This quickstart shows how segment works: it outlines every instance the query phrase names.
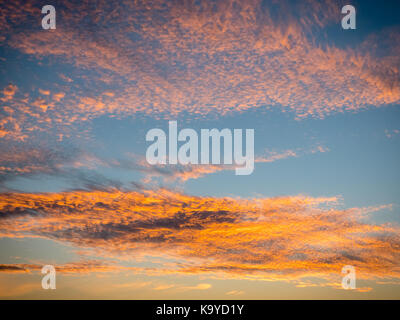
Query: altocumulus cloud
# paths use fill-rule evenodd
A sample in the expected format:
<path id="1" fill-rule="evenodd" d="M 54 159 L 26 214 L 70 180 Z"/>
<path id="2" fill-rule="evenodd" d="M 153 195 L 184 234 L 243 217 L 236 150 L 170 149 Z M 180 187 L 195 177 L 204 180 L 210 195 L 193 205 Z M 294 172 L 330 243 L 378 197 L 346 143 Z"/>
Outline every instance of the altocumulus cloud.
<path id="1" fill-rule="evenodd" d="M 23 98 L 16 97 L 13 87 L 4 87 L 4 96 L 18 111 L 8 117 L 9 125 L 20 128 L 29 121 L 39 121 L 44 125 L 56 125 L 54 119 L 60 119 L 63 124 L 86 120 L 106 114 L 127 114 L 144 113 L 156 116 L 176 114 L 189 111 L 194 117 L 212 112 L 223 114 L 268 106 L 283 110 L 292 110 L 298 118 L 309 116 L 322 117 L 328 114 L 345 110 L 358 110 L 371 105 L 382 106 L 398 103 L 400 99 L 399 70 L 399 35 L 397 27 L 370 34 L 363 42 L 353 48 L 342 48 L 326 40 L 325 30 L 338 22 L 338 3 L 334 1 L 305 1 L 291 2 L 283 1 L 267 7 L 261 0 L 242 1 L 228 0 L 215 2 L 209 1 L 154 1 L 123 2 L 116 6 L 104 1 L 97 1 L 95 12 L 89 4 L 65 1 L 58 11 L 63 18 L 54 32 L 23 28 L 36 20 L 35 15 L 41 13 L 30 3 L 3 4 L 1 24 L 5 33 L 4 44 L 40 59 L 44 57 L 53 57 L 73 65 L 70 77 L 77 79 L 83 84 L 70 90 L 71 81 L 57 87 L 61 92 L 41 90 L 47 94 L 31 102 L 24 93 Z M 51 118 L 54 122 L 42 121 L 42 117 Z M 4 134 L 11 134 L 4 123 Z M 110 82 L 114 84 L 112 91 L 107 87 Z M 82 70 L 89 71 L 82 78 Z M 384 52 L 375 48 L 385 47 Z"/>

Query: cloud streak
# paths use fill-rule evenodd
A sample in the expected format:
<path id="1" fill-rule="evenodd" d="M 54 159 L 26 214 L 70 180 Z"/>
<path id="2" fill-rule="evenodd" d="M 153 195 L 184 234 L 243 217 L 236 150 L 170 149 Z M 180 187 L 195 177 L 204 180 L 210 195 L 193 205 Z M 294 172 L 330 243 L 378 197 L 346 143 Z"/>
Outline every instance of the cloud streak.
<path id="1" fill-rule="evenodd" d="M 55 265 L 56 272 L 64 274 L 83 274 L 105 272 L 114 272 L 121 269 L 121 267 L 111 266 L 113 265 L 108 265 L 103 262 L 94 260 L 88 260 L 86 261 L 74 262 L 61 265 Z M 32 264 L 17 263 L 13 264 L 0 264 L 0 273 L 28 273 L 41 271 L 44 265 L 45 264 Z"/>

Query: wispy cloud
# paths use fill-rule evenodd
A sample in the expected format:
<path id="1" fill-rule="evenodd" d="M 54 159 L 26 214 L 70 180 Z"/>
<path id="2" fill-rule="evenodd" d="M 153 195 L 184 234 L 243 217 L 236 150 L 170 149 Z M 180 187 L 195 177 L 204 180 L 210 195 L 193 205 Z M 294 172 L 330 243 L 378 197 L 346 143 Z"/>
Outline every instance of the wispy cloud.
<path id="1" fill-rule="evenodd" d="M 244 294 L 244 291 L 238 290 L 234 290 L 227 292 L 226 295 L 232 295 L 237 296 L 235 295 L 240 295 Z"/>
<path id="2" fill-rule="evenodd" d="M 396 129 L 391 130 L 385 129 L 385 134 L 387 138 L 392 138 L 400 134 L 400 130 Z"/>
<path id="3" fill-rule="evenodd" d="M 122 269 L 119 267 L 113 266 L 100 261 L 92 260 L 87 260 L 85 261 L 75 262 L 59 265 L 61 264 L 55 265 L 56 272 L 67 274 L 81 274 L 105 272 L 111 272 Z M 28 273 L 40 271 L 44 265 L 34 264 L 15 263 L 13 264 L 0 264 L 0 273 Z"/>
<path id="4" fill-rule="evenodd" d="M 134 165 L 127 166 L 141 172 L 145 175 L 143 182 L 147 184 L 151 182 L 155 179 L 162 179 L 166 182 L 171 182 L 180 181 L 184 182 L 193 179 L 198 179 L 214 173 L 225 171 L 233 171 L 240 166 L 234 165 L 215 165 L 211 164 L 205 165 L 204 164 L 192 165 L 150 165 L 143 159 L 139 160 L 137 158 L 132 160 L 136 164 Z M 262 155 L 255 157 L 255 163 L 270 163 L 289 158 L 295 158 L 309 154 L 329 152 L 329 148 L 319 145 L 306 150 L 301 148 L 295 149 L 289 149 L 281 151 L 267 150 Z M 123 165 L 125 161 L 121 161 L 119 165 Z"/>

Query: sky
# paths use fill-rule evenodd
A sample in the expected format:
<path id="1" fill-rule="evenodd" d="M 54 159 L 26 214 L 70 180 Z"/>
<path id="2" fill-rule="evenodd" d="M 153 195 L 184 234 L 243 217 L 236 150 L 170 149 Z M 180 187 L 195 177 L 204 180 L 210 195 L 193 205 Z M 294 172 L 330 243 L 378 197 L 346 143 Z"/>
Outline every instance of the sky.
<path id="1" fill-rule="evenodd" d="M 1 1 L 0 11 L 0 299 L 400 299 L 400 291 L 400 4 L 396 1 L 263 1 L 259 0 L 115 1 Z M 254 171 L 249 175 L 235 175 L 235 165 L 213 164 L 148 164 L 146 132 L 157 127 L 168 133 L 168 121 L 177 121 L 178 130 L 190 128 L 199 133 L 203 129 L 254 129 Z M 341 8 L 348 3 L 356 8 L 356 29 L 343 29 Z M 56 9 L 56 29 L 43 29 L 41 8 L 49 3 Z M 56 271 L 56 290 L 42 288 L 42 266 L 53 265 Z M 344 290 L 342 268 L 348 264 L 356 270 L 356 289 Z"/>

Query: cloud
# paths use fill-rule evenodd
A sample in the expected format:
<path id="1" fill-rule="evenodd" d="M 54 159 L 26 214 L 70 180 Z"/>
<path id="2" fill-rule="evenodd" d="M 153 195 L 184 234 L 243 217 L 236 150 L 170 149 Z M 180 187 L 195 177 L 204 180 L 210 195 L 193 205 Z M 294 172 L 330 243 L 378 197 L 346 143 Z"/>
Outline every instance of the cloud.
<path id="1" fill-rule="evenodd" d="M 3 98 L 2 96 L 1 101 L 5 102 L 6 101 L 11 100 L 15 94 L 17 90 L 18 89 L 16 85 L 10 84 L 4 88 L 3 91 Z"/>
<path id="2" fill-rule="evenodd" d="M 5 273 L 12 273 L 25 272 L 29 272 L 29 270 L 26 265 L 5 264 L 4 264 L 0 264 L 0 272 Z"/>
<path id="3" fill-rule="evenodd" d="M 391 138 L 392 138 L 400 134 L 400 130 L 396 129 L 391 130 L 385 129 L 385 136 L 390 139 Z"/>
<path id="4" fill-rule="evenodd" d="M 48 95 L 46 96 L 50 95 L 51 92 L 48 90 L 44 90 L 39 88 L 39 90 L 40 94 L 44 95 Z"/>
<path id="5" fill-rule="evenodd" d="M 52 148 L 39 146 L 33 147 L 30 143 L 14 144 L 0 144 L 4 152 L 0 156 L 0 183 L 4 184 L 18 177 L 32 177 L 45 174 L 66 180 L 72 184 L 74 188 L 95 189 L 119 188 L 123 187 L 123 183 L 106 177 L 97 172 L 103 168 L 117 168 L 127 171 L 135 171 L 142 175 L 142 183 L 156 185 L 160 182 L 171 184 L 178 182 L 185 182 L 191 179 L 198 179 L 217 172 L 226 171 L 233 171 L 239 166 L 235 165 L 201 165 L 151 165 L 142 157 L 128 153 L 121 159 L 102 159 L 91 153 L 76 149 L 56 147 Z M 297 157 L 308 153 L 325 152 L 329 149 L 325 147 L 318 146 L 306 151 L 302 149 L 278 151 L 266 151 L 264 155 L 256 157 L 255 163 L 269 163 L 291 157 Z"/>
<path id="6" fill-rule="evenodd" d="M 235 295 L 240 295 L 244 294 L 244 291 L 238 290 L 234 290 L 227 292 L 226 295 L 233 295 L 237 296 Z"/>
<path id="7" fill-rule="evenodd" d="M 329 148 L 326 147 L 321 145 L 317 145 L 309 149 L 305 149 L 301 148 L 284 150 L 285 151 L 266 150 L 265 154 L 261 156 L 256 157 L 255 162 L 258 163 L 269 163 L 289 158 L 296 158 L 303 155 L 307 154 L 324 153 L 329 151 Z"/>
<path id="8" fill-rule="evenodd" d="M 280 153 L 275 151 L 269 151 L 266 156 L 262 157 L 257 157 L 255 160 L 255 162 L 263 163 L 267 163 L 274 162 L 278 160 L 285 159 L 291 157 L 296 157 L 299 155 L 293 150 L 287 150 L 285 151 Z"/>
<path id="9" fill-rule="evenodd" d="M 175 287 L 175 285 L 173 284 L 163 284 L 165 285 L 160 285 L 153 288 L 153 289 L 157 291 L 162 290 L 167 290 Z"/>
<path id="10" fill-rule="evenodd" d="M 105 167 L 118 166 L 118 161 L 114 160 L 103 160 L 88 152 L 72 147 L 60 145 L 51 147 L 45 143 L 41 144 L 21 143 L 16 144 L 12 143 L 7 143 L 3 144 L 0 142 L 2 153 L 0 153 L 0 186 L 1 190 L 10 190 L 8 183 L 18 178 L 36 178 L 38 177 L 55 178 L 68 184 L 71 188 L 75 188 L 97 190 L 122 187 L 122 183 L 114 179 L 105 176 L 101 174 L 99 169 Z"/>
<path id="11" fill-rule="evenodd" d="M 191 179 L 197 179 L 205 176 L 211 174 L 222 171 L 229 170 L 233 171 L 238 167 L 235 165 L 214 165 L 210 164 L 206 165 L 201 164 L 195 165 L 187 164 L 189 165 L 150 165 L 142 160 L 138 166 L 138 170 L 142 172 L 145 176 L 142 180 L 143 182 L 148 184 L 156 179 L 161 179 L 165 182 L 169 182 L 169 183 L 177 181 L 185 182 Z"/>
<path id="12" fill-rule="evenodd" d="M 104 262 L 93 260 L 88 260 L 86 261 L 82 261 L 69 263 L 61 265 L 54 265 L 57 273 L 68 274 L 83 274 L 105 272 L 111 272 L 120 270 L 123 268 L 105 264 Z M 0 264 L 0 273 L 23 273 L 40 272 L 45 264 L 27 264 L 19 263 L 17 264 Z"/>
<path id="13" fill-rule="evenodd" d="M 179 262 L 166 265 L 162 264 L 150 269 L 129 269 L 133 272 L 200 274 L 251 279 L 298 281 L 305 277 L 332 280 L 332 275 L 339 275 L 343 265 L 352 265 L 356 268 L 358 279 L 400 278 L 398 262 L 400 251 L 399 226 L 391 224 L 376 225 L 366 222 L 368 213 L 388 208 L 378 207 L 343 209 L 337 208 L 338 198 L 316 198 L 304 196 L 247 199 L 196 197 L 164 190 L 139 192 L 103 191 L 81 191 L 57 193 L 32 194 L 9 193 L 0 195 L 0 237 L 40 237 L 69 243 L 79 248 L 93 248 L 99 254 L 115 258 L 134 255 L 158 257 L 170 257 Z M 37 214 L 23 215 L 19 213 L 28 210 Z"/>
<path id="14" fill-rule="evenodd" d="M 18 88 L 12 85 L 3 88 L 2 106 L 0 122 L 0 142 L 4 143 L 25 142 L 36 142 L 43 139 L 44 134 L 49 141 L 54 140 L 54 137 L 59 137 L 61 132 L 63 136 L 68 137 L 73 129 L 71 125 L 76 122 L 76 116 L 72 115 L 75 113 L 62 108 L 62 99 L 65 94 L 61 92 L 56 93 L 53 95 L 48 94 L 44 94 L 37 96 L 25 88 Z M 76 132 L 75 135 L 80 136 Z"/>
<path id="15" fill-rule="evenodd" d="M 211 288 L 212 286 L 211 284 L 205 283 L 201 283 L 194 286 L 190 286 L 182 287 L 179 289 L 185 291 L 198 290 L 207 290 Z"/>
<path id="16" fill-rule="evenodd" d="M 281 1 L 266 5 L 260 0 L 243 1 L 229 0 L 216 3 L 205 1 L 167 1 L 138 1 L 111 6 L 101 0 L 95 10 L 85 3 L 73 5 L 67 1 L 59 10 L 63 20 L 57 29 L 50 32 L 32 29 L 13 28 L 15 24 L 31 19 L 32 4 L 24 5 L 2 22 L 7 32 L 7 45 L 38 58 L 52 57 L 75 66 L 68 78 L 80 79 L 84 84 L 68 97 L 64 97 L 63 114 L 66 121 L 80 121 L 106 114 L 129 114 L 144 113 L 156 117 L 176 115 L 187 111 L 194 117 L 213 113 L 224 114 L 266 107 L 293 112 L 297 118 L 310 117 L 322 117 L 336 112 L 361 110 L 372 105 L 378 107 L 400 102 L 399 67 L 399 35 L 397 27 L 369 35 L 361 44 L 346 48 L 337 46 L 326 38 L 326 28 L 338 23 L 338 2 L 299 1 L 295 2 Z M 6 5 L 5 15 L 17 5 Z M 112 83 L 113 91 L 107 88 Z M 80 75 L 85 71 L 85 78 Z"/>
<path id="17" fill-rule="evenodd" d="M 149 281 L 147 282 L 133 282 L 118 284 L 114 284 L 113 287 L 118 288 L 129 288 L 130 290 L 134 289 L 141 289 L 149 286 L 153 283 Z"/>
<path id="18" fill-rule="evenodd" d="M 25 176 L 30 174 L 45 173 L 53 173 L 58 171 L 62 163 L 66 162 L 74 157 L 72 151 L 69 158 L 68 154 L 57 150 L 50 150 L 45 148 L 39 147 L 34 148 L 26 145 L 2 145 L 2 152 L 0 155 L 0 181 L 12 178 L 18 176 Z"/>
<path id="19" fill-rule="evenodd" d="M 185 182 L 191 179 L 198 179 L 210 174 L 223 171 L 232 171 L 241 166 L 233 165 L 223 165 L 203 164 L 193 165 L 189 164 L 185 165 L 150 165 L 143 159 L 136 158 L 130 161 L 122 160 L 116 162 L 119 166 L 132 169 L 137 170 L 144 174 L 143 182 L 147 184 L 157 179 L 161 179 L 165 182 L 171 182 L 180 181 Z M 255 162 L 258 163 L 270 163 L 288 158 L 302 156 L 306 154 L 323 153 L 330 150 L 326 147 L 318 145 L 307 150 L 299 148 L 295 150 L 290 149 L 282 151 L 267 150 L 264 154 L 256 157 Z"/>

